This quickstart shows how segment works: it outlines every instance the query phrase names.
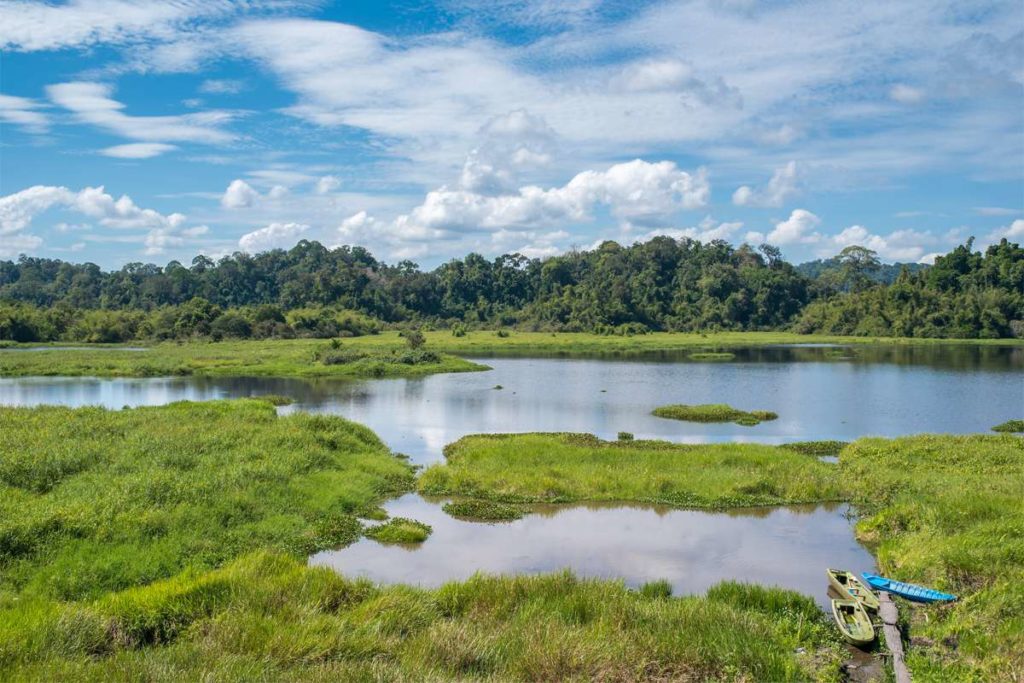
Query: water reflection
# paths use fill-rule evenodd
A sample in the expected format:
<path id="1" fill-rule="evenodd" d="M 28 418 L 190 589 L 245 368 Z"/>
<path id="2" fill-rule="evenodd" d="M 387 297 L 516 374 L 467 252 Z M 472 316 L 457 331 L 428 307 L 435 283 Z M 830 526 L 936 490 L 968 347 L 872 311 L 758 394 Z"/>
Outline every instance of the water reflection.
<path id="1" fill-rule="evenodd" d="M 378 582 L 436 586 L 450 580 L 463 580 L 478 572 L 501 574 L 541 573 L 567 568 L 584 577 L 623 578 L 630 587 L 661 578 L 671 582 L 675 594 L 700 593 L 721 580 L 734 579 L 790 588 L 815 597 L 822 606 L 827 606 L 825 567 L 840 566 L 855 571 L 871 571 L 875 565 L 870 554 L 855 541 L 845 505 L 768 508 L 714 512 L 647 506 L 596 505 L 544 506 L 520 520 L 490 524 L 457 520 L 446 515 L 437 502 L 410 493 L 385 505 L 390 515 L 414 518 L 432 525 L 434 534 L 419 546 L 386 545 L 366 538 L 343 549 L 318 553 L 309 560 L 312 565 L 329 566 L 349 576 L 364 576 Z"/>

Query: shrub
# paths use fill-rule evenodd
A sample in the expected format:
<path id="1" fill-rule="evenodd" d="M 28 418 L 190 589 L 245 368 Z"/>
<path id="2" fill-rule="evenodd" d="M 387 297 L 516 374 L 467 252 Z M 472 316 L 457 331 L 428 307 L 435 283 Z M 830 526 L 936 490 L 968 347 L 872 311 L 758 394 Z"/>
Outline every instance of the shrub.
<path id="1" fill-rule="evenodd" d="M 630 441 L 634 440 L 634 436 L 631 432 L 620 431 L 617 435 L 618 441 Z"/>
<path id="2" fill-rule="evenodd" d="M 425 336 L 421 330 L 413 328 L 404 330 L 401 334 L 404 338 L 408 347 L 414 350 L 420 349 L 426 342 Z"/>
<path id="3" fill-rule="evenodd" d="M 992 430 L 997 432 L 1014 433 L 1020 433 L 1024 432 L 1024 420 L 1009 420 L 993 427 Z"/>

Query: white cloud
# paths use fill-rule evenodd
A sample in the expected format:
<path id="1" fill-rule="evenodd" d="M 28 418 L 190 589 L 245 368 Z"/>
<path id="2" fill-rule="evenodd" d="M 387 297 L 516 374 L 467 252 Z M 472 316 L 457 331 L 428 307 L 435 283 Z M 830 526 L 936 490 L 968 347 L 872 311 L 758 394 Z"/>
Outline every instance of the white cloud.
<path id="1" fill-rule="evenodd" d="M 830 239 L 835 246 L 837 251 L 844 247 L 853 245 L 862 246 L 875 251 L 883 259 L 895 261 L 919 261 L 925 253 L 925 245 L 936 243 L 935 237 L 930 233 L 911 230 L 898 230 L 885 235 L 874 234 L 864 227 L 859 225 L 855 225 L 847 228 Z"/>
<path id="2" fill-rule="evenodd" d="M 317 194 L 328 194 L 340 187 L 341 183 L 340 179 L 335 176 L 322 176 L 317 182 L 314 189 Z"/>
<path id="3" fill-rule="evenodd" d="M 26 51 L 49 50 L 105 43 L 126 43 L 148 38 L 172 38 L 180 27 L 201 18 L 210 19 L 236 12 L 238 7 L 228 3 L 203 0 L 177 0 L 173 2 L 144 2 L 129 0 L 73 0 L 59 5 L 25 0 L 9 0 L 0 5 L 0 49 Z"/>
<path id="4" fill-rule="evenodd" d="M 231 209 L 244 208 L 251 207 L 259 198 L 259 193 L 243 180 L 236 179 L 231 182 L 221 198 L 221 205 L 226 208 Z"/>
<path id="5" fill-rule="evenodd" d="M 988 235 L 988 243 L 994 243 L 1004 238 L 1015 240 L 1024 239 L 1024 219 L 1016 219 L 1008 225 L 997 229 Z"/>
<path id="6" fill-rule="evenodd" d="M 657 236 L 667 236 L 676 239 L 689 238 L 705 243 L 715 240 L 730 240 L 743 226 L 743 222 L 718 222 L 707 215 L 697 226 L 684 228 L 658 228 L 637 237 L 633 242 L 645 242 Z"/>
<path id="7" fill-rule="evenodd" d="M 129 159 L 145 159 L 154 157 L 178 148 L 176 146 L 163 143 L 132 143 L 114 146 L 101 150 L 101 154 L 111 157 Z"/>
<path id="8" fill-rule="evenodd" d="M 526 186 L 511 194 L 487 195 L 466 190 L 442 188 L 428 193 L 423 203 L 396 220 L 393 227 L 398 234 L 409 239 L 432 239 L 447 232 L 490 231 L 506 228 L 528 229 L 563 221 L 579 222 L 589 219 L 592 209 L 606 205 L 612 214 L 628 225 L 653 226 L 666 223 L 677 211 L 702 207 L 708 202 L 710 190 L 703 168 L 693 175 L 678 169 L 674 163 L 666 161 L 652 163 L 637 159 L 612 166 L 604 171 L 583 171 L 564 186 L 546 190 L 536 186 Z"/>
<path id="9" fill-rule="evenodd" d="M 977 214 L 984 216 L 1005 216 L 1018 215 L 1024 213 L 1024 207 L 1020 208 L 996 207 L 975 207 L 974 210 Z"/>
<path id="10" fill-rule="evenodd" d="M 209 79 L 202 82 L 198 89 L 200 93 L 209 94 L 238 94 L 244 89 L 245 85 L 243 81 L 232 79 Z"/>
<path id="11" fill-rule="evenodd" d="M 43 240 L 38 236 L 30 234 L 16 234 L 12 235 L 5 235 L 0 241 L 0 257 L 11 257 L 34 250 L 43 244 Z"/>
<path id="12" fill-rule="evenodd" d="M 0 198 L 0 234 L 8 234 L 27 228 L 36 216 L 50 208 L 58 205 L 96 219 L 103 226 L 117 228 L 150 228 L 163 227 L 178 228 L 185 222 L 185 216 L 179 213 L 164 215 L 151 209 L 139 208 L 126 194 L 117 199 L 106 193 L 103 187 L 90 187 L 74 192 L 65 187 L 49 186 L 34 186 L 19 192 Z"/>
<path id="13" fill-rule="evenodd" d="M 822 236 L 814 230 L 821 224 L 821 219 L 811 212 L 803 209 L 794 209 L 788 219 L 776 223 L 774 229 L 766 235 L 759 232 L 749 232 L 746 236 L 746 241 L 755 244 L 766 242 L 775 245 L 784 245 L 798 243 L 811 243 L 819 241 Z"/>
<path id="14" fill-rule="evenodd" d="M 243 250 L 253 254 L 271 249 L 291 247 L 296 243 L 300 235 L 309 229 L 309 225 L 294 223 L 273 223 L 265 227 L 243 235 L 239 240 L 239 247 Z"/>
<path id="15" fill-rule="evenodd" d="M 905 84 L 896 84 L 890 88 L 889 95 L 891 99 L 902 104 L 916 104 L 922 102 L 925 98 L 925 94 L 922 89 L 913 87 Z"/>
<path id="16" fill-rule="evenodd" d="M 341 241 L 339 244 L 372 237 L 369 231 L 377 225 L 377 220 L 365 211 L 365 210 L 357 213 L 343 220 L 337 229 L 337 234 Z"/>
<path id="17" fill-rule="evenodd" d="M 235 137 L 220 127 L 234 119 L 234 113 L 214 110 L 173 116 L 132 116 L 124 113 L 125 105 L 111 98 L 112 87 L 106 84 L 87 82 L 71 82 L 46 86 L 47 93 L 53 102 L 73 112 L 79 121 L 93 125 L 130 139 L 148 142 L 194 142 L 212 144 L 229 143 Z"/>
<path id="18" fill-rule="evenodd" d="M 45 132 L 49 126 L 49 117 L 44 113 L 38 110 L 42 108 L 41 104 L 32 99 L 0 94 L 0 122 L 7 122 L 18 126 L 29 132 L 38 133 Z"/>
<path id="19" fill-rule="evenodd" d="M 782 207 L 787 200 L 799 194 L 798 184 L 799 176 L 796 162 L 790 161 L 784 166 L 776 169 L 768 183 L 764 188 L 756 189 L 746 186 L 742 186 L 735 191 L 732 198 L 734 204 L 740 206 Z"/>

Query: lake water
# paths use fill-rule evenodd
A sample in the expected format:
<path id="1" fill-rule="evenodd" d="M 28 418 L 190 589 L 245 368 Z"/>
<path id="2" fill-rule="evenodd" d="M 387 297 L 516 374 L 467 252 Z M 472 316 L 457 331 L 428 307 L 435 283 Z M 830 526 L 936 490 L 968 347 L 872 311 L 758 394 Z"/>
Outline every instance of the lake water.
<path id="1" fill-rule="evenodd" d="M 684 352 L 578 358 L 574 357 L 490 357 L 477 359 L 493 368 L 487 372 L 435 375 L 426 378 L 356 381 L 256 378 L 0 378 L 0 404 L 102 405 L 114 408 L 270 394 L 292 396 L 297 402 L 282 409 L 340 414 L 370 427 L 393 449 L 424 465 L 443 460 L 443 446 L 467 434 L 486 432 L 577 431 L 613 439 L 618 431 L 681 442 L 752 441 L 771 443 L 812 439 L 854 439 L 865 435 L 894 436 L 926 432 L 979 433 L 1024 411 L 1024 349 L 1011 347 L 814 347 L 736 349 L 733 361 L 695 362 Z M 721 579 L 749 580 L 793 588 L 825 600 L 824 567 L 839 566 L 858 571 L 872 569 L 873 559 L 854 539 L 844 505 L 710 512 L 634 506 L 558 506 L 543 508 L 514 523 L 488 524 L 455 520 L 442 513 L 439 503 L 410 494 L 386 503 L 390 515 L 415 518 L 434 526 L 434 534 L 419 547 L 387 546 L 366 538 L 344 549 L 317 554 L 310 561 L 385 582 L 397 581 L 433 585 L 481 571 L 505 573 L 572 569 L 581 575 L 624 578 L 630 586 L 665 577 L 678 593 L 700 592 Z M 687 423 L 653 417 L 649 411 L 662 404 L 709 402 L 776 411 L 780 419 L 755 426 Z"/>
<path id="2" fill-rule="evenodd" d="M 623 579 L 630 587 L 658 579 L 668 579 L 676 595 L 698 593 L 723 580 L 730 579 L 790 588 L 814 596 L 823 607 L 827 606 L 825 567 L 836 566 L 859 572 L 874 570 L 873 556 L 853 539 L 846 505 L 778 507 L 718 512 L 674 509 L 666 507 L 603 504 L 534 506 L 532 513 L 514 522 L 486 523 L 456 520 L 440 510 L 445 499 L 425 500 L 417 494 L 407 494 L 384 505 L 390 515 L 416 519 L 433 526 L 433 534 L 420 546 L 381 543 L 365 538 L 346 548 L 318 553 L 310 559 L 310 564 L 333 567 L 348 576 L 364 576 L 378 582 L 437 586 L 447 581 L 467 579 L 477 571 L 495 574 L 541 573 L 570 568 L 579 576 Z"/>
<path id="3" fill-rule="evenodd" d="M 733 362 L 690 362 L 684 353 L 663 353 L 624 358 L 480 358 L 492 371 L 435 375 L 423 378 L 353 381 L 268 378 L 0 378 L 0 404 L 30 405 L 41 404 L 124 406 L 157 405 L 177 400 L 207 400 L 273 393 L 294 397 L 296 403 L 283 409 L 340 414 L 370 427 L 394 450 L 409 455 L 415 464 L 441 461 L 443 446 L 467 434 L 487 432 L 575 431 L 613 439 L 620 430 L 642 437 L 684 442 L 751 441 L 770 443 L 817 439 L 849 440 L 868 435 L 893 436 L 926 432 L 967 433 L 988 431 L 991 426 L 1019 416 L 1024 407 L 1024 347 L 774 348 L 737 351 Z M 649 411 L 666 403 L 719 403 L 778 412 L 780 419 L 755 426 L 689 423 L 653 417 Z"/>

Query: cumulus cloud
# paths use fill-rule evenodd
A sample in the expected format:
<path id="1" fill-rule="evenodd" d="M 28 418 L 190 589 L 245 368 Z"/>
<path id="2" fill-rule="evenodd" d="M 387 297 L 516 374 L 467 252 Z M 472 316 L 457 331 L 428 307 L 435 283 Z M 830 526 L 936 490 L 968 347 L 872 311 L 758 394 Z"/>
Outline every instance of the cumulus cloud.
<path id="1" fill-rule="evenodd" d="M 37 248 L 43 244 L 43 240 L 38 236 L 30 234 L 16 234 L 12 235 L 4 235 L 0 241 L 0 257 L 13 257 L 23 253 L 29 252 Z"/>
<path id="2" fill-rule="evenodd" d="M 814 230 L 821 224 L 821 219 L 812 212 L 802 209 L 794 209 L 786 220 L 776 223 L 774 229 L 766 235 L 759 232 L 749 232 L 746 236 L 746 241 L 755 244 L 766 242 L 775 245 L 784 245 L 798 243 L 812 243 L 820 240 L 822 235 Z"/>
<path id="3" fill-rule="evenodd" d="M 36 133 L 45 132 L 49 126 L 49 117 L 43 112 L 39 111 L 43 106 L 33 99 L 0 94 L 0 121 L 16 125 L 29 132 Z"/>
<path id="4" fill-rule="evenodd" d="M 89 217 L 102 226 L 117 229 L 144 229 L 149 231 L 144 240 L 147 254 L 160 253 L 166 246 L 181 246 L 187 237 L 195 237 L 208 231 L 207 225 L 185 228 L 186 216 L 180 213 L 163 214 L 152 209 L 139 207 L 127 194 L 117 198 L 106 192 L 103 186 L 85 188 L 76 192 L 61 186 L 43 186 L 39 185 L 0 198 L 0 243 L 6 251 L 36 248 L 43 243 L 40 237 L 23 233 L 38 215 L 54 207 L 60 207 Z M 62 223 L 56 228 L 62 232 L 89 226 L 72 226 Z"/>
<path id="5" fill-rule="evenodd" d="M 784 166 L 776 169 L 766 186 L 759 189 L 755 189 L 748 186 L 742 186 L 735 191 L 732 198 L 734 204 L 740 206 L 781 207 L 789 199 L 798 194 L 799 190 L 798 186 L 799 176 L 796 162 L 791 161 Z"/>
<path id="6" fill-rule="evenodd" d="M 221 198 L 221 205 L 226 208 L 233 209 L 251 207 L 259 197 L 259 193 L 243 180 L 236 179 L 231 182 Z"/>
<path id="7" fill-rule="evenodd" d="M 145 159 L 154 157 L 173 150 L 177 149 L 176 146 L 163 143 L 132 143 L 109 147 L 101 150 L 101 154 L 111 157 L 129 159 Z"/>
<path id="8" fill-rule="evenodd" d="M 286 248 L 295 244 L 301 234 L 309 229 L 308 225 L 296 223 L 272 223 L 265 227 L 243 235 L 239 240 L 239 247 L 246 252 L 255 253 L 277 248 Z"/>
<path id="9" fill-rule="evenodd" d="M 708 215 L 696 226 L 684 228 L 657 228 L 638 236 L 634 242 L 645 242 L 657 236 L 666 236 L 675 239 L 681 239 L 685 238 L 692 239 L 705 243 L 716 240 L 730 240 L 743 226 L 743 222 L 718 222 Z"/>
<path id="10" fill-rule="evenodd" d="M 113 89 L 110 85 L 90 82 L 67 82 L 48 86 L 46 90 L 51 101 L 74 113 L 75 117 L 81 122 L 96 126 L 126 138 L 146 142 L 193 142 L 211 144 L 222 144 L 232 141 L 235 137 L 220 128 L 233 119 L 234 113 L 213 110 L 172 116 L 134 116 L 124 113 L 125 105 L 111 98 Z"/>
<path id="11" fill-rule="evenodd" d="M 449 232 L 488 231 L 511 228 L 528 229 L 563 221 L 581 221 L 589 219 L 592 210 L 599 206 L 605 206 L 626 225 L 653 226 L 665 223 L 676 211 L 703 207 L 708 201 L 710 188 L 703 168 L 693 175 L 677 168 L 674 163 L 666 161 L 652 163 L 637 159 L 612 166 L 604 171 L 589 170 L 578 174 L 565 186 L 548 189 L 528 185 L 511 194 L 487 195 L 467 190 L 442 188 L 428 193 L 423 203 L 396 219 L 394 228 L 398 234 L 410 239 L 431 239 Z"/>
<path id="12" fill-rule="evenodd" d="M 866 227 L 855 225 L 847 228 L 830 239 L 840 251 L 843 247 L 855 245 L 862 246 L 872 250 L 879 254 L 883 259 L 895 261 L 918 261 L 925 255 L 925 246 L 935 242 L 934 236 L 930 233 L 911 230 L 898 230 L 885 235 L 872 234 Z"/>

